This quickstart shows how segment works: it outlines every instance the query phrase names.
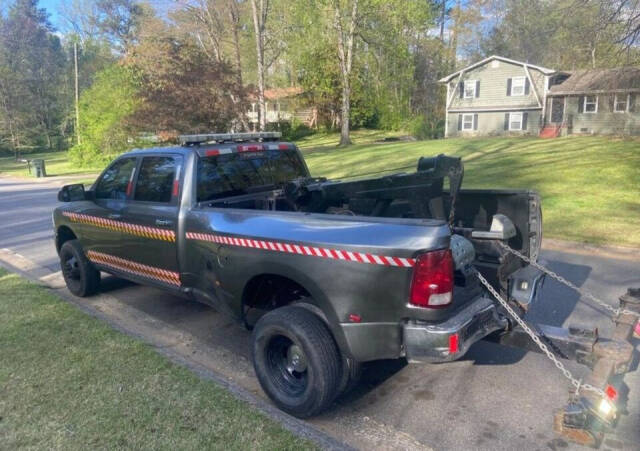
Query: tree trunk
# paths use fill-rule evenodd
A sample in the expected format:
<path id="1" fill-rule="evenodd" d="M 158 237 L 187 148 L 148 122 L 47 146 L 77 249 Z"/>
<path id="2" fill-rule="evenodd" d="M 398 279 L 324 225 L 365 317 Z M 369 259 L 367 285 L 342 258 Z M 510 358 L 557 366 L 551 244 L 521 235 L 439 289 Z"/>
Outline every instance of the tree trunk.
<path id="1" fill-rule="evenodd" d="M 242 90 L 243 86 L 241 55 L 239 37 L 239 15 L 238 6 L 236 2 L 238 0 L 229 0 L 229 12 L 231 23 L 234 49 L 236 66 L 236 81 L 240 90 Z M 249 131 L 249 128 L 244 110 L 245 106 L 245 102 L 242 101 L 239 119 L 240 120 L 243 131 Z"/>
<path id="2" fill-rule="evenodd" d="M 266 109 L 264 93 L 265 87 L 264 45 L 265 26 L 268 10 L 268 0 L 251 0 L 255 37 L 256 41 L 258 86 L 259 126 L 259 131 L 264 131 L 266 127 Z"/>
<path id="3" fill-rule="evenodd" d="M 345 31 L 342 22 L 340 7 L 339 2 L 334 2 L 335 22 L 334 24 L 338 35 L 338 53 L 341 71 L 342 93 L 341 124 L 340 146 L 351 145 L 350 134 L 350 96 L 351 92 L 350 79 L 352 64 L 353 46 L 358 8 L 358 0 L 353 0 L 349 27 L 345 36 Z"/>

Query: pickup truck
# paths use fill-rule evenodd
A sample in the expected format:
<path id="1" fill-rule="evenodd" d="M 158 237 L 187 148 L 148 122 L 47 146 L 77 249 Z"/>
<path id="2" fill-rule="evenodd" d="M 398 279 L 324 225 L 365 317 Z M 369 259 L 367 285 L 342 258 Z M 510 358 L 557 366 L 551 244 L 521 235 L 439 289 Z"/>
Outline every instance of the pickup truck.
<path id="1" fill-rule="evenodd" d="M 163 289 L 209 305 L 238 319 L 252 330 L 252 358 L 257 377 L 265 392 L 279 408 L 298 417 L 313 416 L 326 408 L 357 379 L 362 361 L 405 358 L 410 362 L 445 362 L 461 358 L 474 342 L 511 327 L 507 316 L 478 281 L 478 271 L 513 304 L 524 310 L 535 298 L 542 275 L 495 243 L 501 241 L 535 261 L 541 245 L 541 211 L 539 194 L 525 190 L 461 190 L 463 171 L 461 159 L 442 155 L 418 160 L 415 172 L 341 180 L 312 177 L 298 148 L 273 133 L 186 135 L 178 146 L 136 150 L 123 154 L 108 166 L 88 191 L 80 184 L 63 186 L 57 197 L 64 204 L 53 211 L 56 245 L 66 286 L 76 296 L 90 296 L 98 291 L 101 272 Z"/>

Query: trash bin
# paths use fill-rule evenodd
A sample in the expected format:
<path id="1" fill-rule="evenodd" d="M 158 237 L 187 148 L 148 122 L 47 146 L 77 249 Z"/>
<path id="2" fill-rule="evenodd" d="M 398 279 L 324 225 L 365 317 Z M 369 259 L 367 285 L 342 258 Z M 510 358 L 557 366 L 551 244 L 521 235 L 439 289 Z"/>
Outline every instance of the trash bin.
<path id="1" fill-rule="evenodd" d="M 34 168 L 35 176 L 39 178 L 42 177 L 46 177 L 45 160 L 43 159 L 33 159 L 32 162 Z"/>

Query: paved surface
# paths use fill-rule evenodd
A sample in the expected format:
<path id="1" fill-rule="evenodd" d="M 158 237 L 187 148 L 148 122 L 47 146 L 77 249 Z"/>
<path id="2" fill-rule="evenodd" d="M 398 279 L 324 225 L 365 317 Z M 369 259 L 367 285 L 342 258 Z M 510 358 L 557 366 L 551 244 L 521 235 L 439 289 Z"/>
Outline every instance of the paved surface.
<path id="1" fill-rule="evenodd" d="M 365 367 L 362 383 L 351 393 L 337 402 L 332 410 L 309 423 L 352 446 L 360 448 L 409 449 L 425 448 L 444 449 L 580 449 L 555 437 L 552 432 L 552 412 L 566 403 L 568 383 L 549 361 L 541 355 L 480 342 L 460 361 L 438 365 L 407 365 L 401 361 L 376 362 Z M 138 286 L 105 276 L 102 294 L 81 302 L 125 330 L 134 331 L 152 344 L 182 356 L 183 362 L 215 371 L 227 380 L 263 397 L 248 358 L 249 334 L 233 321 L 207 307 L 171 296 L 152 288 Z M 0 178 L 0 248 L 10 249 L 13 253 L 0 253 L 0 258 L 12 260 L 16 266 L 33 274 L 55 280 L 58 264 L 52 240 L 51 211 L 56 205 L 57 186 Z M 542 255 L 552 268 L 577 284 L 614 303 L 627 286 L 640 286 L 640 259 L 617 260 L 608 257 L 545 250 Z M 597 309 L 578 301 L 576 294 L 552 281 L 546 281 L 541 301 L 529 314 L 530 319 L 554 325 L 595 325 L 605 336 L 612 327 Z M 626 376 L 625 381 L 630 388 L 628 414 L 622 417 L 616 435 L 607 437 L 602 449 L 640 449 L 640 370 Z M 585 374 L 582 367 L 567 363 L 578 374 Z"/>

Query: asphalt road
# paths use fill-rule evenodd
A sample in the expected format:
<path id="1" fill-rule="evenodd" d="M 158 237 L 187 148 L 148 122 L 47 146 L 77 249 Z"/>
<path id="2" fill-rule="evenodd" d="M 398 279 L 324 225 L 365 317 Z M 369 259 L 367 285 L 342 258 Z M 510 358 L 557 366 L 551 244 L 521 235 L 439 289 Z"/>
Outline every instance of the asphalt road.
<path id="1" fill-rule="evenodd" d="M 353 392 L 339 400 L 330 411 L 309 422 L 317 428 L 348 444 L 360 448 L 409 449 L 425 448 L 444 449 L 577 449 L 581 448 L 555 437 L 552 431 L 552 413 L 567 401 L 568 383 L 549 361 L 542 355 L 480 342 L 460 361 L 437 365 L 407 365 L 401 361 L 384 361 L 366 365 L 361 383 Z M 110 277 L 105 277 L 101 295 L 82 301 L 126 330 L 134 331 L 159 348 L 170 348 L 190 362 L 212 370 L 258 396 L 263 396 L 255 378 L 248 356 L 249 334 L 233 321 L 205 306 L 168 295 L 152 288 L 138 286 Z M 26 269 L 39 278 L 59 270 L 52 238 L 51 213 L 56 204 L 57 184 L 0 178 L 0 249 L 6 248 L 25 257 L 32 265 Z M 640 286 L 640 260 L 620 260 L 594 255 L 547 250 L 541 254 L 551 267 L 578 285 L 613 303 L 630 286 Z M 540 301 L 528 315 L 528 319 L 558 326 L 572 324 L 597 327 L 604 336 L 613 328 L 599 310 L 579 301 L 575 293 L 553 281 L 546 281 Z M 607 437 L 602 449 L 640 449 L 640 370 L 624 377 L 629 389 L 628 414 L 622 417 L 615 435 Z M 578 375 L 585 374 L 585 369 L 568 361 L 567 366 Z"/>

